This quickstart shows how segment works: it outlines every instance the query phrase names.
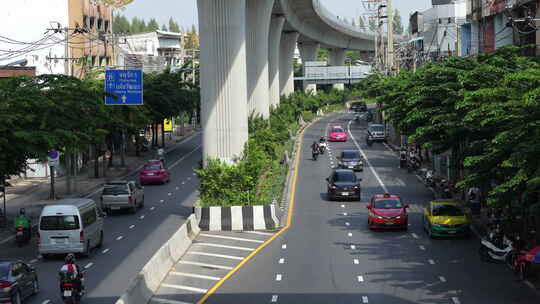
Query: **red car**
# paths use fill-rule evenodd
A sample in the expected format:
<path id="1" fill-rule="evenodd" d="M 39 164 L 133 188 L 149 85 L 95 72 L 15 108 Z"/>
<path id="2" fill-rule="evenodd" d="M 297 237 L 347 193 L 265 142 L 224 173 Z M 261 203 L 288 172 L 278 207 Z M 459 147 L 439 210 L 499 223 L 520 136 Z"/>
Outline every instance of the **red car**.
<path id="1" fill-rule="evenodd" d="M 385 229 L 402 229 L 406 230 L 408 227 L 408 220 L 407 209 L 410 206 L 403 204 L 400 197 L 396 195 L 384 194 L 385 195 L 379 194 L 373 196 L 370 202 L 366 207 L 369 211 L 368 220 L 368 227 L 371 229 L 376 229 L 380 228 Z"/>
<path id="2" fill-rule="evenodd" d="M 333 126 L 330 129 L 329 133 L 328 131 L 328 140 L 334 142 L 338 141 L 345 142 L 346 142 L 348 138 L 343 127 L 339 126 Z"/>
<path id="3" fill-rule="evenodd" d="M 157 160 L 153 160 L 146 163 L 139 173 L 140 184 L 159 183 L 166 183 L 170 181 L 170 174 L 168 170 L 161 161 Z"/>

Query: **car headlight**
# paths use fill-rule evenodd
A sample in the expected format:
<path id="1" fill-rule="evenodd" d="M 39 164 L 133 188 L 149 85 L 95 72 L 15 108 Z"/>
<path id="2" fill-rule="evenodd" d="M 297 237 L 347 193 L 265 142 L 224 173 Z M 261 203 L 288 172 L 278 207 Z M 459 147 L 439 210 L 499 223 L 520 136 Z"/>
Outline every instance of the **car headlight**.
<path id="1" fill-rule="evenodd" d="M 378 215 L 377 215 L 371 211 L 370 210 L 369 215 L 370 217 L 374 217 L 378 219 L 383 219 L 383 217 Z"/>
<path id="2" fill-rule="evenodd" d="M 353 189 L 360 189 L 360 186 L 353 186 Z"/>
<path id="3" fill-rule="evenodd" d="M 331 185 L 330 188 L 333 189 L 337 189 L 337 187 L 333 185 Z"/>

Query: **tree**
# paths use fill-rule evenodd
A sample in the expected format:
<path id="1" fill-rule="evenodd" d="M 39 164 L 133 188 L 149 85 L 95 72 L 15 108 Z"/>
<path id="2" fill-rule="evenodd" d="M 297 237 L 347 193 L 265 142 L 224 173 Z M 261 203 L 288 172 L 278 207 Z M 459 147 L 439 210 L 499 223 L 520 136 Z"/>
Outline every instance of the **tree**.
<path id="1" fill-rule="evenodd" d="M 402 35 L 404 31 L 404 27 L 402 23 L 402 19 L 398 10 L 396 9 L 394 10 L 393 21 L 393 30 L 395 34 Z"/>
<path id="2" fill-rule="evenodd" d="M 155 19 L 156 18 L 151 18 L 146 26 L 146 31 L 152 31 L 159 30 L 159 25 Z"/>
<path id="3" fill-rule="evenodd" d="M 177 22 L 174 21 L 172 17 L 171 16 L 169 20 L 168 24 L 169 23 L 168 27 L 171 32 L 181 33 L 181 30 Z"/>
<path id="4" fill-rule="evenodd" d="M 162 31 L 168 31 L 168 29 L 166 25 L 164 23 L 161 28 Z"/>
<path id="5" fill-rule="evenodd" d="M 197 29 L 196 28 L 194 24 L 190 32 L 188 32 L 186 41 L 185 46 L 186 49 L 199 49 L 199 37 L 197 33 Z"/>
<path id="6" fill-rule="evenodd" d="M 113 29 L 115 33 L 126 33 L 130 32 L 131 25 L 129 21 L 125 16 L 121 15 L 115 15 L 113 21 Z"/>

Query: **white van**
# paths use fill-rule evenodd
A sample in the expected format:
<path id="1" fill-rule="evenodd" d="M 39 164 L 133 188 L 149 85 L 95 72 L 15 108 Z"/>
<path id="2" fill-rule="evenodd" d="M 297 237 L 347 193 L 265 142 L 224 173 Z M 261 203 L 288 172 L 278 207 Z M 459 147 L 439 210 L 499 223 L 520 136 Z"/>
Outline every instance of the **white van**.
<path id="1" fill-rule="evenodd" d="M 84 198 L 77 198 L 73 199 L 66 199 L 60 200 L 56 203 L 44 207 L 41 214 L 39 222 L 39 252 L 44 258 L 51 254 L 78 253 L 85 255 L 89 255 L 91 249 L 95 247 L 101 247 L 103 240 L 103 218 L 96 204 L 93 200 Z"/>

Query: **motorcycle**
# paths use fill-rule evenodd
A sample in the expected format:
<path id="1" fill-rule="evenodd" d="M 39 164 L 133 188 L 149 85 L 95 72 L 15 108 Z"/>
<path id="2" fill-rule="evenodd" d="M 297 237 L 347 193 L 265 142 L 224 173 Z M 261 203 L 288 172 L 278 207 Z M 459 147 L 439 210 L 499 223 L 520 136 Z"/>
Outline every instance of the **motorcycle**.
<path id="1" fill-rule="evenodd" d="M 489 238 L 481 238 L 481 245 L 479 249 L 479 253 L 481 260 L 486 261 L 505 262 L 510 264 L 511 254 L 514 249 L 512 241 L 505 236 L 503 236 L 502 242 L 497 242 L 495 237 L 491 233 Z M 501 244 L 503 246 L 497 246 Z"/>
<path id="2" fill-rule="evenodd" d="M 76 284 L 75 284 L 71 282 L 63 282 L 61 286 L 62 299 L 65 304 L 76 304 L 80 303 L 81 297 L 81 295 L 77 288 Z"/>
<path id="3" fill-rule="evenodd" d="M 327 143 L 326 142 L 322 142 L 320 143 L 319 144 L 319 153 L 322 155 L 324 155 L 325 152 L 327 147 Z"/>
<path id="4" fill-rule="evenodd" d="M 318 149 L 314 149 L 313 151 L 312 149 L 312 157 L 314 161 L 317 161 L 318 156 L 319 152 Z"/>
<path id="5" fill-rule="evenodd" d="M 433 187 L 434 185 L 434 174 L 433 170 L 429 170 L 426 172 L 425 179 L 425 183 L 427 187 Z"/>
<path id="6" fill-rule="evenodd" d="M 22 247 L 22 246 L 30 241 L 31 237 L 31 233 L 28 228 L 18 227 L 16 229 L 16 242 L 18 247 Z"/>
<path id="7" fill-rule="evenodd" d="M 530 270 L 531 264 L 540 264 L 540 246 L 537 246 L 528 251 L 523 250 L 515 248 L 511 254 L 510 261 L 510 265 L 515 274 L 517 275 L 519 280 L 524 280 L 528 277 Z"/>

